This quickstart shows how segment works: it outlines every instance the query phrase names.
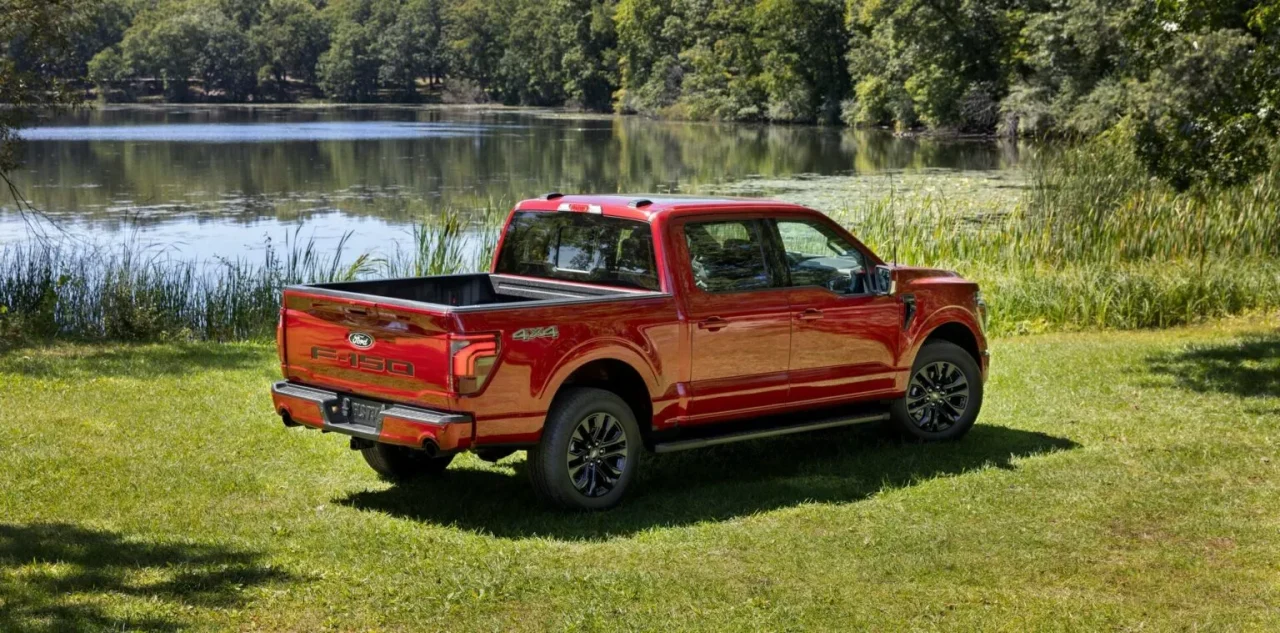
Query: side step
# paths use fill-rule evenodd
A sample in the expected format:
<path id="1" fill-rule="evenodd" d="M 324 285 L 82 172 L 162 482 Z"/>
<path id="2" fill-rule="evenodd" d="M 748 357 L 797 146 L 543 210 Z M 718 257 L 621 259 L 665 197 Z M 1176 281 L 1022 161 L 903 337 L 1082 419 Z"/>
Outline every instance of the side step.
<path id="1" fill-rule="evenodd" d="M 820 430 L 868 422 L 882 421 L 889 418 L 888 412 L 876 412 L 847 416 L 826 418 L 803 424 L 768 427 L 756 430 L 706 437 L 666 442 L 654 445 L 653 450 L 657 453 L 665 453 L 731 443 Z"/>

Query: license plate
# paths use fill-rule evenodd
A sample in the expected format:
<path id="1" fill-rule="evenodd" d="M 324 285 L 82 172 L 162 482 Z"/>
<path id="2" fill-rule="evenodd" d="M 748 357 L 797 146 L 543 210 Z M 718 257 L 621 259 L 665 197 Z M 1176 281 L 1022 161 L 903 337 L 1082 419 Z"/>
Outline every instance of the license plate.
<path id="1" fill-rule="evenodd" d="M 358 400 L 350 398 L 343 398 L 342 411 L 347 423 L 373 427 L 377 427 L 380 414 L 384 408 L 383 404 Z"/>

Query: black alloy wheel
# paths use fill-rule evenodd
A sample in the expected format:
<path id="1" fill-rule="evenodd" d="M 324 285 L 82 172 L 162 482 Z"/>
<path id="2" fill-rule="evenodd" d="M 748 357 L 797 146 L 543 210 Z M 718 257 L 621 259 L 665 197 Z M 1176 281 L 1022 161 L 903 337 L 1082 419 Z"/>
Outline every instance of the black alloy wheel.
<path id="1" fill-rule="evenodd" d="M 547 504 L 560 508 L 578 510 L 602 510 L 615 506 L 621 501 L 635 476 L 645 449 L 634 412 L 618 394 L 603 389 L 588 387 L 568 387 L 557 395 L 547 417 L 540 440 L 528 453 L 527 469 L 536 494 Z"/>
<path id="2" fill-rule="evenodd" d="M 627 440 L 625 431 L 617 418 L 604 412 L 596 412 L 582 419 L 578 424 L 568 444 L 566 463 L 570 480 L 579 492 L 588 497 L 600 497 L 612 491 L 626 469 L 627 453 Z"/>
<path id="3" fill-rule="evenodd" d="M 887 426 L 892 432 L 923 441 L 933 441 L 957 439 L 967 433 L 975 422 L 981 408 L 984 388 L 979 360 L 967 350 L 949 341 L 930 340 L 921 347 L 913 363 L 907 388 L 903 396 L 890 403 Z"/>
<path id="4" fill-rule="evenodd" d="M 916 371 L 911 380 L 907 395 L 907 410 L 913 422 L 922 430 L 933 433 L 945 431 L 961 421 L 968 405 L 970 392 L 968 380 L 958 366 L 944 360 L 928 364 Z"/>

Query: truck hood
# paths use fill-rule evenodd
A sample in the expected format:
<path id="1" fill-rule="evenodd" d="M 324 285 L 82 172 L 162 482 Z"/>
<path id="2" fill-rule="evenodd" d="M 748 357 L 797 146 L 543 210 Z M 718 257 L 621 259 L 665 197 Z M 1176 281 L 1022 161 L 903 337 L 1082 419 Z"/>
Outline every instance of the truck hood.
<path id="1" fill-rule="evenodd" d="M 953 271 L 942 269 L 914 266 L 902 265 L 891 265 L 890 267 L 894 272 L 896 280 L 900 283 L 936 278 L 943 279 L 953 279 L 957 280 L 961 279 L 959 274 Z"/>

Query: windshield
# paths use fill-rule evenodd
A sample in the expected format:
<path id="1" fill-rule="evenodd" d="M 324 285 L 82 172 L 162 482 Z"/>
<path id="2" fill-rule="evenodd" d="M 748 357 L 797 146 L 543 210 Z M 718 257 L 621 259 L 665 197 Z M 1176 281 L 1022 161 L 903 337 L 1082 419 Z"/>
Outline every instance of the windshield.
<path id="1" fill-rule="evenodd" d="M 561 212 L 516 212 L 507 227 L 495 272 L 528 276 L 659 290 L 654 264 L 653 243 L 649 225 L 643 222 L 592 214 Z"/>

